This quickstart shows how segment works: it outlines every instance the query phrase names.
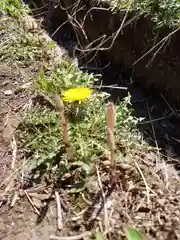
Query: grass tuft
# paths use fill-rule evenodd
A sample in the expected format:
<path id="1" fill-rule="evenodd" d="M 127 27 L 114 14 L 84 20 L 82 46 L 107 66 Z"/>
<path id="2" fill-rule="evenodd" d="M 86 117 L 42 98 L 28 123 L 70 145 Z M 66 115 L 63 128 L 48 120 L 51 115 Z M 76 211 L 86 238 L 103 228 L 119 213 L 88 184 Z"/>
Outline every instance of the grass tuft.
<path id="1" fill-rule="evenodd" d="M 54 70 L 50 69 L 50 75 L 45 73 L 46 70 L 48 73 L 48 69 L 41 69 L 40 74 L 40 75 L 35 83 L 37 85 L 37 89 L 41 92 L 45 94 L 51 95 L 56 94 L 61 94 L 63 90 L 79 86 L 92 86 L 97 80 L 98 82 L 98 76 L 95 76 L 92 74 L 85 73 L 79 70 L 77 66 L 74 64 L 72 60 L 65 60 L 67 61 L 62 61 Z"/>
<path id="2" fill-rule="evenodd" d="M 22 17 L 27 15 L 27 12 L 28 14 L 30 10 L 29 9 L 27 5 L 23 4 L 23 1 L 19 0 L 4 0 L 0 1 L 0 11 L 3 12 L 4 12 L 13 17 L 18 18 L 22 18 Z"/>
<path id="3" fill-rule="evenodd" d="M 24 26 L 19 27 L 20 24 L 18 20 L 12 21 L 10 25 L 8 19 L 3 21 L 3 27 L 2 36 L 0 42 L 1 46 L 0 53 L 0 60 L 3 61 L 7 61 L 11 63 L 15 61 L 21 62 L 22 63 L 26 66 L 27 66 L 31 65 L 33 61 L 43 61 L 44 63 L 48 62 L 51 57 L 51 50 L 52 42 L 46 43 L 43 38 L 40 38 L 38 33 L 36 32 L 33 33 L 24 28 L 22 27 Z"/>
<path id="4" fill-rule="evenodd" d="M 93 168 L 93 164 L 97 163 L 101 158 L 107 156 L 109 153 L 107 145 L 107 121 L 106 117 L 107 111 L 108 94 L 94 90 L 95 93 L 91 99 L 79 105 L 73 104 L 65 104 L 66 112 L 69 123 L 69 140 L 74 152 L 74 159 L 73 166 L 77 165 L 80 170 L 87 175 L 91 168 Z M 55 163 L 58 157 L 58 162 L 64 162 L 64 163 L 68 169 L 72 164 L 68 162 L 66 153 L 64 148 L 59 115 L 54 109 L 43 107 L 41 106 L 27 116 L 22 126 L 20 135 L 23 146 L 26 150 L 31 153 L 30 159 L 34 167 L 43 163 Z M 97 76 L 81 72 L 77 68 L 71 61 L 64 61 L 49 73 L 42 70 L 35 83 L 39 94 L 42 94 L 50 98 L 55 94 L 61 94 L 64 89 L 76 86 L 84 86 L 93 87 L 93 83 L 97 81 Z M 117 107 L 117 120 L 115 142 L 116 140 L 117 145 L 123 145 L 126 150 L 135 149 L 142 140 L 135 129 L 139 119 L 132 117 L 132 109 L 130 109 L 130 96 L 127 96 Z M 116 149 L 120 153 L 121 149 Z"/>
<path id="5" fill-rule="evenodd" d="M 156 27 L 158 28 L 167 26 L 168 27 L 178 27 L 180 23 L 180 1 L 178 0 L 162 0 L 158 1 L 150 0 L 126 0 L 128 1 L 120 0 L 111 0 L 113 1 L 106 0 L 102 0 L 109 2 L 113 9 L 113 10 L 118 9 L 122 10 L 123 9 L 128 9 L 130 5 L 130 11 L 135 12 L 139 12 L 145 15 L 149 15 L 153 21 L 154 22 L 156 23 Z"/>

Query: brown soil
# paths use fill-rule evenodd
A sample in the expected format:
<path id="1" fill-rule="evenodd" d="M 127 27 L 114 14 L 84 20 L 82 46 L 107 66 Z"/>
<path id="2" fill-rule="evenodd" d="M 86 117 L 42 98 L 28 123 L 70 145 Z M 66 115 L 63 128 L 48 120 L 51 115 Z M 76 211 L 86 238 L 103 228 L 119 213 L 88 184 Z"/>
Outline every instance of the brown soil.
<path id="1" fill-rule="evenodd" d="M 17 202 L 16 203 L 15 207 L 11 209 L 3 207 L 1 208 L 0 233 L 0 239 L 7 240 L 19 240 L 23 239 L 32 240 L 40 239 L 45 240 L 49 240 L 49 236 L 56 231 L 56 207 L 52 205 L 51 207 L 50 205 L 47 215 L 47 219 L 46 219 L 39 225 L 36 224 L 36 222 L 37 218 L 28 202 L 24 199 L 25 200 L 22 199 Z"/>
<path id="2" fill-rule="evenodd" d="M 54 205 L 49 206 L 46 219 L 42 221 L 40 225 L 36 225 L 37 215 L 33 213 L 33 209 L 30 205 L 25 196 L 22 196 L 19 191 L 21 188 L 21 180 L 16 181 L 17 175 L 14 177 L 12 173 L 20 168 L 24 161 L 24 153 L 19 149 L 18 139 L 15 138 L 15 133 L 25 114 L 31 107 L 32 96 L 29 88 L 29 84 L 32 78 L 32 71 L 24 68 L 20 68 L 17 63 L 11 67 L 4 63 L 0 63 L 0 88 L 1 86 L 0 95 L 0 167 L 1 171 L 0 180 L 1 185 L 0 196 L 0 239 L 8 240 L 32 239 L 39 239 L 48 240 L 50 234 L 56 232 L 56 209 Z M 15 166 L 14 170 L 12 169 L 13 155 L 14 150 L 15 152 Z M 14 208 L 9 207 L 17 195 Z"/>
<path id="3" fill-rule="evenodd" d="M 23 108 L 25 110 L 27 104 L 29 99 L 28 95 L 28 91 L 25 89 L 18 92 L 21 86 L 25 85 L 28 79 L 28 73 L 27 73 L 15 65 L 12 68 L 5 63 L 0 63 L 0 89 L 1 87 L 0 94 L 0 142 L 1 146 L 0 153 L 0 163 L 1 171 L 0 182 L 2 182 L 9 174 L 11 168 L 12 154 L 14 148 L 16 148 L 13 144 L 13 138 L 16 130 L 18 126 L 21 121 Z M 18 163 L 20 154 L 21 153 L 17 152 L 16 160 Z M 14 138 L 14 144 L 16 140 Z"/>

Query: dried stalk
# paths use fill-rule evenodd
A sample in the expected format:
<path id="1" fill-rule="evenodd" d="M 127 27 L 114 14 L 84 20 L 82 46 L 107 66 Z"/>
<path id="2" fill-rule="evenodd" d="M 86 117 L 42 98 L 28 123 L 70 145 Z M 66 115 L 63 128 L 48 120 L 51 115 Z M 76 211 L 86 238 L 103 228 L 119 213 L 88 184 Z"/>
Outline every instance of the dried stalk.
<path id="1" fill-rule="evenodd" d="M 92 234 L 89 232 L 85 232 L 78 235 L 72 236 L 61 237 L 52 235 L 50 235 L 50 240 L 79 240 L 84 239 L 90 236 Z"/>
<path id="2" fill-rule="evenodd" d="M 107 203 L 105 193 L 103 189 L 102 183 L 99 171 L 97 165 L 96 168 L 98 180 L 99 187 L 101 191 L 103 203 L 104 209 L 104 224 L 106 232 L 108 228 L 109 230 L 109 221 L 107 207 Z"/>
<path id="3" fill-rule="evenodd" d="M 15 167 L 16 158 L 17 150 L 17 144 L 14 136 L 13 136 L 11 144 L 12 150 L 12 160 L 11 167 L 13 171 Z"/>
<path id="4" fill-rule="evenodd" d="M 62 230 L 63 226 L 62 221 L 62 212 L 60 198 L 59 194 L 56 190 L 55 193 L 55 195 L 57 207 L 57 221 L 58 229 L 61 230 Z"/>
<path id="5" fill-rule="evenodd" d="M 65 148 L 67 153 L 68 159 L 70 161 L 72 161 L 73 157 L 73 153 L 72 149 L 70 145 L 68 133 L 68 122 L 65 116 L 64 106 L 63 102 L 59 96 L 60 95 L 55 95 L 54 98 L 55 103 L 58 110 L 59 110 L 60 116 L 61 125 L 63 134 L 63 140 Z"/>
<path id="6" fill-rule="evenodd" d="M 111 155 L 110 159 L 111 161 L 111 163 L 112 175 L 115 176 L 116 170 L 116 164 L 115 147 L 114 133 L 114 129 L 116 122 L 116 111 L 115 106 L 112 102 L 108 104 L 107 118 L 107 122 L 108 138 L 108 143 Z"/>
<path id="7" fill-rule="evenodd" d="M 32 206 L 37 215 L 40 216 L 40 212 L 38 210 L 35 206 L 33 202 L 29 196 L 26 190 L 24 190 L 24 192 L 28 200 Z"/>

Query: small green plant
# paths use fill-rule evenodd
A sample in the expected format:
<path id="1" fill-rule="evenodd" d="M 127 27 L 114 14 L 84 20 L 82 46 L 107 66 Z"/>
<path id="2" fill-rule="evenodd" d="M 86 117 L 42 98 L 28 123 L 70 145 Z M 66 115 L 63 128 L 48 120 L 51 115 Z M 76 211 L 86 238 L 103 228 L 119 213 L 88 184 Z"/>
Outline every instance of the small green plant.
<path id="1" fill-rule="evenodd" d="M 97 232 L 95 235 L 95 239 L 98 240 L 105 240 L 104 236 L 102 232 Z"/>
<path id="2" fill-rule="evenodd" d="M 127 228 L 126 230 L 126 234 L 127 240 L 143 240 L 142 236 L 140 232 L 133 228 Z"/>
<path id="3" fill-rule="evenodd" d="M 107 141 L 107 122 L 106 118 L 108 94 L 99 92 L 95 88 L 93 96 L 79 106 L 82 118 L 70 117 L 73 108 L 71 103 L 65 104 L 66 115 L 68 119 L 68 132 L 70 144 L 73 148 L 73 163 L 69 162 L 68 161 L 67 155 L 64 147 L 60 121 L 58 112 L 49 108 L 45 108 L 45 110 L 39 108 L 35 111 L 29 114 L 24 122 L 24 128 L 22 125 L 21 134 L 21 141 L 26 151 L 30 152 L 31 163 L 36 166 L 46 162 L 50 167 L 58 159 L 59 162 L 63 162 L 66 166 L 66 170 L 76 166 L 84 177 L 87 177 L 96 162 L 102 156 L 108 152 Z M 97 76 L 89 75 L 78 70 L 76 66 L 70 61 L 63 61 L 50 72 L 48 68 L 41 71 L 40 75 L 35 82 L 35 85 L 39 94 L 43 94 L 43 96 L 49 96 L 50 99 L 55 94 L 62 96 L 63 91 L 71 87 L 84 86 L 88 88 L 93 88 L 93 83 L 98 80 Z M 127 149 L 134 148 L 139 140 L 140 140 L 135 129 L 138 121 L 137 119 L 131 116 L 132 111 L 130 108 L 130 95 L 117 106 L 117 124 L 115 134 L 115 139 L 116 143 L 122 142 L 121 143 L 126 145 Z M 130 129 L 133 131 L 128 135 Z M 124 138 L 124 143 L 122 141 Z"/>
<path id="4" fill-rule="evenodd" d="M 166 26 L 171 27 L 178 27 L 180 23 L 180 1 L 178 0 L 127 0 L 128 1 L 120 0 L 114 0 L 112 1 L 106 0 L 104 1 L 109 1 L 113 9 L 113 10 L 117 9 L 129 9 L 130 12 L 135 12 L 140 11 L 141 13 L 145 15 L 149 15 L 156 24 L 158 28 Z"/>
<path id="5" fill-rule="evenodd" d="M 166 0 L 154 1 L 150 0 L 142 1 L 139 0 L 134 3 L 134 6 L 138 7 L 136 8 L 144 11 L 143 12 L 150 14 L 150 15 L 155 23 L 157 24 L 157 27 L 161 27 L 166 26 L 171 27 L 178 26 L 180 23 L 180 4 L 179 0 Z"/>
<path id="6" fill-rule="evenodd" d="M 27 116 L 20 128 L 18 134 L 22 145 L 27 151 L 31 153 L 31 157 L 30 157 L 33 161 L 30 162 L 29 170 L 38 166 L 42 163 L 46 163 L 48 169 L 52 167 L 53 161 L 60 151 L 62 147 L 61 141 L 62 135 L 60 130 L 59 119 L 59 115 L 56 111 L 52 111 L 48 109 L 37 108 L 27 115 Z"/>
<path id="7" fill-rule="evenodd" d="M 38 34 L 36 33 L 32 34 L 32 33 L 25 30 L 22 30 L 22 28 L 19 28 L 17 22 L 13 21 L 9 26 L 5 25 L 6 29 L 6 34 L 2 36 L 1 40 L 2 42 L 2 46 L 0 50 L 0 59 L 2 60 L 6 60 L 11 62 L 16 61 L 20 61 L 24 63 L 25 65 L 29 65 L 33 63 L 33 61 L 38 61 L 42 60 L 44 61 L 48 61 L 50 57 L 50 52 L 48 48 L 47 43 L 45 44 L 43 40 L 39 38 Z M 6 38 L 7 34 L 9 39 L 7 40 Z"/>
<path id="8" fill-rule="evenodd" d="M 79 86 L 92 86 L 97 80 L 98 82 L 98 76 L 99 75 L 95 76 L 92 74 L 85 73 L 79 70 L 72 60 L 65 60 L 67 61 L 63 61 L 57 66 L 56 66 L 54 70 L 49 74 L 45 74 L 45 70 L 48 73 L 48 69 L 41 69 L 40 75 L 36 82 L 34 83 L 37 85 L 37 89 L 41 92 L 48 95 L 52 96 L 54 94 L 61 94 L 63 90 L 76 87 Z"/>
<path id="9" fill-rule="evenodd" d="M 0 3 L 0 11 L 2 11 L 8 14 L 13 17 L 18 18 L 20 18 L 24 16 L 29 12 L 29 8 L 24 4 L 23 5 L 23 1 L 19 0 L 1 0 Z"/>

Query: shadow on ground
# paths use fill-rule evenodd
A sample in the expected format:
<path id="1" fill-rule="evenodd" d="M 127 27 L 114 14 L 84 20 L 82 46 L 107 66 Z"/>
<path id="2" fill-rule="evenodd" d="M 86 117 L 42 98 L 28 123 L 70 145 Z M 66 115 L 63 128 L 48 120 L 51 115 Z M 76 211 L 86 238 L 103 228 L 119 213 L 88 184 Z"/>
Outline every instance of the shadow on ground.
<path id="1" fill-rule="evenodd" d="M 99 70 L 93 72 L 102 74 L 102 85 L 109 86 L 113 85 L 121 87 L 127 87 L 127 90 L 117 89 L 112 86 L 112 88 L 101 88 L 101 90 L 106 91 L 111 94 L 113 101 L 117 102 L 127 95 L 129 91 L 132 97 L 131 101 L 132 107 L 135 111 L 134 112 L 135 116 L 139 118 L 144 118 L 141 124 L 138 125 L 139 130 L 141 131 L 143 135 L 145 140 L 152 146 L 156 147 L 158 146 L 163 154 L 169 157 L 167 161 L 173 162 L 173 158 L 177 160 L 180 156 L 180 119 L 179 112 L 168 99 L 164 97 L 161 93 L 157 94 L 157 89 L 155 92 L 153 88 L 147 88 L 131 80 L 131 74 L 127 73 L 119 72 L 113 69 L 110 65 L 104 64 L 105 68 L 101 66 L 101 70 Z M 177 169 L 179 164 L 176 164 Z"/>

